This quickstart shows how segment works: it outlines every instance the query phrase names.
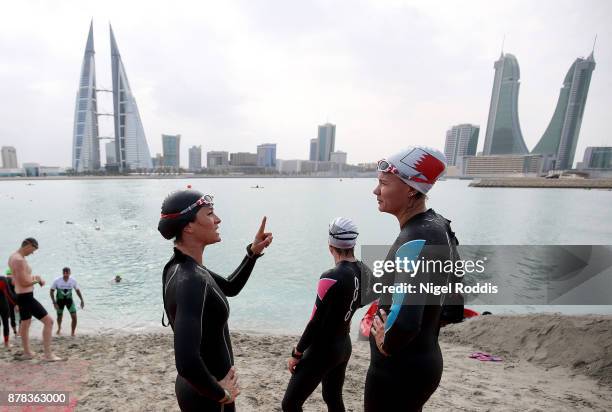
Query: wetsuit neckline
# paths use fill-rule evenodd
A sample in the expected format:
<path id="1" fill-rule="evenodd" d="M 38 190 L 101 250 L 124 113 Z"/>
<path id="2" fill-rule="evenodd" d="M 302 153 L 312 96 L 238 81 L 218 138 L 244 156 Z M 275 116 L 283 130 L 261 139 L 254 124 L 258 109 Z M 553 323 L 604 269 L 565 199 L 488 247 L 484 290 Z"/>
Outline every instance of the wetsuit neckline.
<path id="1" fill-rule="evenodd" d="M 400 229 L 401 230 L 405 229 L 409 224 L 418 218 L 424 217 L 423 216 L 431 213 L 435 213 L 435 212 L 432 208 L 428 208 L 426 211 L 416 214 L 409 219 Z"/>
<path id="2" fill-rule="evenodd" d="M 200 264 L 192 257 L 184 253 L 179 249 L 175 247 L 174 248 L 174 252 L 177 257 L 182 257 L 192 261 L 195 265 L 203 269 L 207 270 L 205 266 Z"/>

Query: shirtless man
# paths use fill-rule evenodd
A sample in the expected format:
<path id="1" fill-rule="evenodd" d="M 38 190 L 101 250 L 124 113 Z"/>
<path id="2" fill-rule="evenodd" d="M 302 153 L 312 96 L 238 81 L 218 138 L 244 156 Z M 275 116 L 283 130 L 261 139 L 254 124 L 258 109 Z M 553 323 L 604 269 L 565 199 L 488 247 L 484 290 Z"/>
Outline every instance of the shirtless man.
<path id="1" fill-rule="evenodd" d="M 43 323 L 43 335 L 44 359 L 48 361 L 56 361 L 61 359 L 52 353 L 50 346 L 52 334 L 53 320 L 41 304 L 34 298 L 33 291 L 33 286 L 38 283 L 42 287 L 46 283 L 39 275 L 32 276 L 31 269 L 25 258 L 35 252 L 38 248 L 38 242 L 33 238 L 27 238 L 22 243 L 20 248 L 10 256 L 8 263 L 12 273 L 17 297 L 17 303 L 20 312 L 21 324 L 21 338 L 23 345 L 24 357 L 30 359 L 34 358 L 34 354 L 31 352 L 29 344 L 29 331 L 32 316 L 34 316 Z"/>

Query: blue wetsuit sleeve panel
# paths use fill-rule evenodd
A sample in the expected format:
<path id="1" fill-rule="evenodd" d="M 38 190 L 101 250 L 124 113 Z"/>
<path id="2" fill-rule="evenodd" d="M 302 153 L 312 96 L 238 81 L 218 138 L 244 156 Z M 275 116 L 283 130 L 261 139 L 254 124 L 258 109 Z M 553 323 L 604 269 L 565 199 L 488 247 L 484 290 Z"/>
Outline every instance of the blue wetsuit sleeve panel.
<path id="1" fill-rule="evenodd" d="M 225 278 L 215 273 L 207 268 L 208 271 L 214 279 L 217 284 L 226 296 L 231 297 L 236 296 L 242 290 L 250 276 L 254 267 L 256 260 L 262 255 L 255 255 L 250 252 L 250 244 L 247 248 L 247 254 L 240 264 L 228 278 Z"/>
<path id="2" fill-rule="evenodd" d="M 209 286 L 203 280 L 193 276 L 182 276 L 177 280 L 176 289 L 176 297 L 177 307 L 174 328 L 174 343 L 176 366 L 179 375 L 189 382 L 202 395 L 217 401 L 222 399 L 226 395 L 223 389 L 218 383 L 217 379 L 209 372 L 200 355 L 200 348 L 202 337 L 202 319 L 204 315 L 206 296 Z"/>
<path id="3" fill-rule="evenodd" d="M 297 352 L 304 352 L 312 343 L 317 336 L 323 332 L 321 332 L 323 322 L 331 308 L 331 302 L 334 297 L 334 286 L 337 281 L 335 279 L 327 278 L 323 275 L 319 280 L 317 286 L 317 295 L 311 318 L 306 327 L 296 347 Z"/>
<path id="4" fill-rule="evenodd" d="M 436 279 L 435 276 L 441 276 L 433 272 L 422 271 L 413 277 L 411 277 L 404 273 L 400 274 L 395 273 L 395 284 L 405 282 L 414 286 L 417 293 L 407 293 L 402 296 L 394 296 L 390 311 L 387 315 L 387 321 L 385 325 L 385 334 L 383 348 L 387 354 L 392 355 L 400 351 L 409 345 L 414 338 L 421 332 L 423 316 L 430 295 L 427 293 L 420 293 L 420 285 L 430 283 Z M 433 260 L 439 260 L 440 257 L 428 252 L 426 246 L 419 255 L 424 261 Z"/>

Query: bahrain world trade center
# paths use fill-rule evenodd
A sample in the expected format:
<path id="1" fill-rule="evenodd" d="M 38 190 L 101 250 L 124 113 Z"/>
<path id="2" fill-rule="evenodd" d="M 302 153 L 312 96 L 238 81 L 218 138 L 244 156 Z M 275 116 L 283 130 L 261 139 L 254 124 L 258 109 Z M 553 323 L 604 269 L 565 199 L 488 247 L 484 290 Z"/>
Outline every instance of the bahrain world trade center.
<path id="1" fill-rule="evenodd" d="M 149 149 L 135 98 L 131 90 L 123 63 L 112 28 L 110 27 L 113 108 L 114 130 L 114 158 L 119 172 L 142 169 L 152 169 L 152 163 Z M 98 125 L 98 115 L 97 92 L 101 90 L 96 87 L 95 53 L 92 21 L 87 39 L 76 98 L 73 131 L 72 158 L 72 168 L 78 173 L 95 171 L 101 169 L 100 152 L 100 139 Z"/>

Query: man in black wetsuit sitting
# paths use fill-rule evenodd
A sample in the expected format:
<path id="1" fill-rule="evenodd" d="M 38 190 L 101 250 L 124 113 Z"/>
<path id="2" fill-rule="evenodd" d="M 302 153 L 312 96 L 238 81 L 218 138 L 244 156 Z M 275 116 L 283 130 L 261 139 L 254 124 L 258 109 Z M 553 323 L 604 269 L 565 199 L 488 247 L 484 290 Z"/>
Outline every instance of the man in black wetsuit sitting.
<path id="1" fill-rule="evenodd" d="M 265 216 L 252 243 L 246 247 L 246 253 L 237 269 L 227 278 L 218 275 L 203 265 L 203 255 L 205 247 L 221 241 L 217 228 L 221 222 L 213 208 L 212 196 L 193 190 L 184 190 L 172 193 L 163 202 L 158 229 L 164 238 L 175 240 L 174 254 L 164 268 L 162 280 L 164 308 L 174 333 L 175 362 L 178 374 L 175 384 L 175 390 L 179 406 L 182 411 L 219 411 L 230 412 L 235 410 L 234 401 L 239 392 L 228 326 L 229 308 L 227 297 L 236 296 L 245 285 L 257 260 L 272 241 L 272 234 L 264 231 L 266 220 Z"/>
<path id="2" fill-rule="evenodd" d="M 351 319 L 355 311 L 362 306 L 360 285 L 362 277 L 367 278 L 371 273 L 367 267 L 355 259 L 353 251 L 358 234 L 357 226 L 349 219 L 340 217 L 331 222 L 329 229 L 329 249 L 336 266 L 321 275 L 317 287 L 317 296 L 311 318 L 304 331 L 288 362 L 288 368 L 292 375 L 282 402 L 283 411 L 301 411 L 304 403 L 318 385 L 322 382 L 323 398 L 327 405 L 329 411 L 344 411 L 342 392 L 346 369 L 352 350 L 351 341 L 349 336 Z"/>

